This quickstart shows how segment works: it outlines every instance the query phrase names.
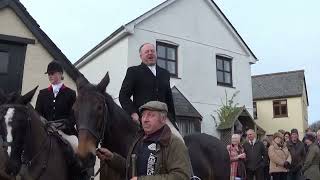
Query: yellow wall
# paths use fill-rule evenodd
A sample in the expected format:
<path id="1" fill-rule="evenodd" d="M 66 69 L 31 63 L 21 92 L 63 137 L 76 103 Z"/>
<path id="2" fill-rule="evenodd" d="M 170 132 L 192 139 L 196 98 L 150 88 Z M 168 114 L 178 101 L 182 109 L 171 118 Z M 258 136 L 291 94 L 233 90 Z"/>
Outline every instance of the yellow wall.
<path id="1" fill-rule="evenodd" d="M 266 135 L 272 135 L 272 134 L 280 129 L 283 129 L 290 132 L 290 130 L 294 128 L 298 129 L 300 137 L 301 138 L 302 138 L 304 134 L 304 130 L 306 129 L 306 122 L 304 118 L 304 114 L 308 111 L 304 108 L 303 103 L 303 98 L 301 97 L 297 97 L 293 98 L 287 98 L 288 116 L 289 117 L 278 118 L 274 118 L 273 115 L 273 100 L 266 100 L 256 101 L 257 107 L 257 115 L 258 119 L 256 121 L 258 125 L 262 127 L 266 131 Z"/>
<path id="2" fill-rule="evenodd" d="M 15 13 L 14 11 L 9 8 L 5 8 L 0 10 L 0 34 L 15 36 L 33 39 L 37 40 L 35 44 L 29 44 L 27 47 L 25 62 L 24 69 L 22 89 L 22 94 L 27 92 L 39 84 L 38 90 L 48 87 L 49 83 L 47 76 L 44 73 L 49 62 L 53 60 L 53 58 L 43 46 L 39 42 L 29 30 Z M 65 76 L 64 83 L 68 86 L 75 90 L 75 83 L 64 71 L 64 78 Z M 34 98 L 32 103 L 35 103 L 36 98 Z M 34 95 L 37 96 L 38 92 Z"/>

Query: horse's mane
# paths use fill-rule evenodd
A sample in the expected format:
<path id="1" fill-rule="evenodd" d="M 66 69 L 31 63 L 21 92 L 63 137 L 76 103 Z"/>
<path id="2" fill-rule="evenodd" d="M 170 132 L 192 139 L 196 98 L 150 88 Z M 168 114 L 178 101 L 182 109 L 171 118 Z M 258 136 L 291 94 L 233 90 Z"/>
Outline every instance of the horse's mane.
<path id="1" fill-rule="evenodd" d="M 113 99 L 112 96 L 107 93 L 104 94 L 109 113 L 108 114 L 106 126 L 104 145 L 108 147 L 109 149 L 114 151 L 120 154 L 125 156 L 127 153 L 129 147 L 127 146 L 131 144 L 131 143 L 136 135 L 137 131 L 138 131 L 139 127 L 131 118 L 128 113 L 123 110 Z M 120 140 L 121 142 L 118 141 Z"/>
<path id="2" fill-rule="evenodd" d="M 114 100 L 112 96 L 106 92 L 102 92 L 105 102 L 107 106 L 107 121 L 105 125 L 105 131 L 103 140 L 102 145 L 113 151 L 125 156 L 128 150 L 128 144 L 130 145 L 138 130 L 139 126 L 134 122 L 132 120 L 128 113 L 123 110 Z M 98 86 L 88 83 L 81 85 L 78 89 L 78 96 L 84 96 L 88 93 L 97 93 L 101 95 L 101 91 L 96 87 Z"/>
<path id="3" fill-rule="evenodd" d="M 105 97 L 105 101 L 107 105 L 109 118 L 108 119 L 107 123 L 106 128 L 109 128 L 116 127 L 116 130 L 120 129 L 125 130 L 129 133 L 131 133 L 129 132 L 135 133 L 138 127 L 136 123 L 134 123 L 128 113 L 123 110 L 114 100 L 112 96 L 106 92 L 104 92 L 103 95 Z M 89 84 L 84 85 L 82 86 L 80 91 L 83 92 L 99 92 L 99 91 L 96 86 L 89 83 Z"/>
<path id="4" fill-rule="evenodd" d="M 110 114 L 110 119 L 108 119 L 109 124 L 108 122 L 107 124 L 113 125 L 117 125 L 117 128 L 122 128 L 128 130 L 130 131 L 128 132 L 134 131 L 135 133 L 137 126 L 137 124 L 133 122 L 131 118 L 128 113 L 123 110 L 113 99 L 112 96 L 107 93 L 105 93 L 106 102 L 108 106 L 108 110 Z"/>

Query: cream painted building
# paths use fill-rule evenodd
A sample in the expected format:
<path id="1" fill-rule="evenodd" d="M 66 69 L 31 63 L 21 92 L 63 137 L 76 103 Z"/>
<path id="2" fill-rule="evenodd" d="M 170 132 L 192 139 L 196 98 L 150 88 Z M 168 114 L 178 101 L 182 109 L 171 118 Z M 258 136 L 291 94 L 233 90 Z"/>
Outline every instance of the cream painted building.
<path id="1" fill-rule="evenodd" d="M 7 92 L 20 91 L 24 94 L 38 85 L 39 85 L 38 90 L 48 87 L 49 83 L 48 78 L 45 72 L 48 64 L 54 59 L 60 61 L 65 71 L 64 75 L 65 81 L 64 79 L 65 84 L 75 90 L 75 79 L 78 71 L 61 51 L 41 29 L 37 23 L 27 11 L 21 2 L 17 0 L 0 0 L 0 88 L 4 89 Z M 32 102 L 35 103 L 36 99 L 35 97 Z"/>
<path id="2" fill-rule="evenodd" d="M 308 125 L 308 101 L 307 88 L 303 69 L 298 71 L 282 72 L 278 73 L 252 76 L 253 94 L 253 98 L 254 116 L 258 125 L 262 126 L 266 131 L 266 135 L 271 135 L 280 129 L 291 132 L 289 131 L 294 128 L 298 129 L 300 137 L 302 139 L 304 132 Z"/>

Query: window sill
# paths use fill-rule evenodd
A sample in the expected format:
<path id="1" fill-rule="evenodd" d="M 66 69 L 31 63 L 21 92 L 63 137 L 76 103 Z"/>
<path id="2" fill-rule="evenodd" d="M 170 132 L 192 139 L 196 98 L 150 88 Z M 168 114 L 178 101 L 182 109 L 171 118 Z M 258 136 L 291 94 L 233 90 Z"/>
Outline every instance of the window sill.
<path id="1" fill-rule="evenodd" d="M 218 83 L 217 86 L 226 87 L 227 88 L 231 88 L 235 89 L 235 87 L 231 85 L 226 84 L 222 84 Z"/>
<path id="2" fill-rule="evenodd" d="M 174 75 L 171 75 L 170 78 L 177 79 L 183 79 L 179 77 Z"/>
<path id="3" fill-rule="evenodd" d="M 274 116 L 273 119 L 286 118 L 288 118 L 288 116 Z"/>

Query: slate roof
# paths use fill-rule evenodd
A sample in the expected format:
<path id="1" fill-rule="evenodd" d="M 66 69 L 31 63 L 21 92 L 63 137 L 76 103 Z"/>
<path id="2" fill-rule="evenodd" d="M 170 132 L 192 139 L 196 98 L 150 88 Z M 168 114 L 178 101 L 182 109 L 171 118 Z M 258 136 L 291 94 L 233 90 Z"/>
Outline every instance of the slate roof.
<path id="1" fill-rule="evenodd" d="M 173 88 L 172 86 L 172 92 L 175 109 L 176 116 L 190 117 L 202 119 L 202 117 L 201 115 L 194 107 L 184 95 L 174 86 Z"/>
<path id="2" fill-rule="evenodd" d="M 46 34 L 40 27 L 40 26 L 33 18 L 26 9 L 22 3 L 18 0 L 0 0 L 0 10 L 7 7 L 12 9 L 17 15 L 25 25 L 32 33 L 41 44 L 49 53 L 55 60 L 59 61 L 68 75 L 75 81 L 79 74 L 79 72 L 62 52 Z"/>
<path id="3" fill-rule="evenodd" d="M 297 97 L 302 96 L 303 92 L 303 87 L 305 84 L 305 79 L 304 70 L 300 70 L 296 71 L 282 72 L 278 73 L 268 74 L 252 76 L 252 82 L 253 100 L 276 99 L 280 98 Z M 307 92 L 307 87 L 306 90 Z M 307 98 L 308 100 L 308 95 Z"/>

